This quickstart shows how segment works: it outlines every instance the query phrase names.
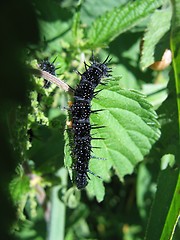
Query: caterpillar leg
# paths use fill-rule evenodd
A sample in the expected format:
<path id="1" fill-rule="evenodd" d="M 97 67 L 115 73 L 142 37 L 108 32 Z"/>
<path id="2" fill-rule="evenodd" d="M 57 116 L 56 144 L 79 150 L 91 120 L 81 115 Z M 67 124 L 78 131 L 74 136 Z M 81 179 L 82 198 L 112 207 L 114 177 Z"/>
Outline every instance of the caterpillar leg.
<path id="1" fill-rule="evenodd" d="M 89 173 L 101 179 L 102 179 L 102 177 L 94 173 L 90 170 L 88 168 L 88 173 Z"/>

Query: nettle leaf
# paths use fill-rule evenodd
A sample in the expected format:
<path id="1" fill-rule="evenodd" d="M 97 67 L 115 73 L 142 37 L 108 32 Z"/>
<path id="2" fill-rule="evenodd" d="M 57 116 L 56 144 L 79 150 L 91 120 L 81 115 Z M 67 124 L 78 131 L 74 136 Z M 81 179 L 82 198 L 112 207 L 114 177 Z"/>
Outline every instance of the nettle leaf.
<path id="1" fill-rule="evenodd" d="M 96 129 L 91 131 L 93 137 L 100 138 L 105 138 L 102 140 L 92 140 L 92 146 L 101 148 L 93 148 L 93 156 L 96 157 L 91 159 L 89 168 L 95 175 L 99 175 L 102 179 L 100 179 L 96 176 L 88 174 L 91 179 L 86 189 L 88 193 L 91 197 L 96 196 L 98 201 L 102 201 L 105 193 L 103 181 L 110 181 L 111 173 L 110 169 L 114 169 L 120 180 L 122 181 L 124 176 L 133 172 L 134 168 L 138 162 L 142 161 L 145 155 L 148 154 L 152 146 L 160 136 L 159 124 L 157 120 L 157 116 L 150 103 L 148 103 L 143 94 L 130 90 L 120 89 L 116 81 L 115 80 L 108 84 L 108 87 L 98 94 L 97 99 L 93 99 L 92 104 L 92 110 L 103 109 L 105 110 L 96 114 L 91 114 L 91 124 L 96 124 L 99 126 L 105 126 L 104 128 Z"/>
<path id="2" fill-rule="evenodd" d="M 146 17 L 153 11 L 157 8 L 161 6 L 163 2 L 162 0 L 150 0 L 144 1 L 139 0 L 135 1 L 131 1 L 129 2 L 123 6 L 117 7 L 110 11 L 105 13 L 101 17 L 96 19 L 91 26 L 87 34 L 88 35 L 87 39 L 89 39 L 87 45 L 93 47 L 98 47 L 103 46 L 110 42 L 120 34 L 126 31 L 134 26 Z"/>
<path id="3" fill-rule="evenodd" d="M 170 28 L 172 13 L 172 8 L 169 1 L 168 7 L 164 8 L 160 9 L 162 10 L 156 10 L 152 15 L 143 39 L 143 47 L 141 56 L 141 60 L 140 64 L 142 69 L 143 70 L 155 62 L 155 55 L 154 57 L 155 48 L 158 43 L 165 34 Z M 158 56 L 159 60 L 161 59 L 162 55 Z M 163 52 L 162 51 L 158 51 L 161 52 Z M 162 50 L 164 51 L 165 49 Z"/>
<path id="4" fill-rule="evenodd" d="M 23 170 L 21 166 L 20 165 L 17 169 L 17 174 L 18 174 L 11 182 L 9 188 L 10 186 L 10 192 L 12 197 L 14 201 L 14 203 L 19 203 L 24 196 L 29 193 L 30 187 L 29 178 L 25 175 Z"/>
<path id="5" fill-rule="evenodd" d="M 119 7 L 119 6 L 124 4 L 127 3 L 127 0 L 119 0 L 121 1 L 113 0 L 110 1 L 104 0 L 99 1 L 95 0 L 87 0 L 83 2 L 81 10 L 81 21 L 88 26 L 90 26 L 95 19 L 102 15 L 106 12 L 110 10 L 115 7 Z"/>
<path id="6" fill-rule="evenodd" d="M 25 175 L 24 172 L 21 167 L 18 167 L 17 172 L 18 175 L 12 180 L 9 186 L 10 193 L 13 201 L 14 205 L 18 207 L 17 209 L 18 217 L 23 220 L 25 219 L 25 217 L 23 213 L 23 210 L 25 206 L 27 200 L 28 194 L 30 190 L 30 184 L 28 176 Z"/>

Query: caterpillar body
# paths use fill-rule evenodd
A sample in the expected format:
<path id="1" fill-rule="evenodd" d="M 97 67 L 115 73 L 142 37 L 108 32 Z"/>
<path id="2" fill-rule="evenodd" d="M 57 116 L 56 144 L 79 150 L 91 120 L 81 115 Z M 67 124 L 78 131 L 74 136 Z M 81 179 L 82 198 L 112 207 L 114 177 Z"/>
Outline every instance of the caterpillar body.
<path id="1" fill-rule="evenodd" d="M 94 91 L 99 84 L 104 85 L 106 84 L 101 81 L 105 77 L 109 77 L 111 70 L 107 65 L 111 59 L 110 60 L 108 55 L 104 62 L 98 62 L 93 59 L 91 66 L 84 63 L 86 71 L 81 74 L 81 79 L 74 92 L 74 101 L 70 108 L 72 119 L 72 132 L 73 142 L 72 155 L 75 162 L 73 168 L 75 172 L 74 181 L 78 189 L 82 189 L 86 187 L 88 183 L 89 178 L 88 173 L 93 173 L 89 169 L 89 162 L 92 156 L 92 149 L 91 140 L 96 138 L 91 137 L 91 129 L 98 128 L 98 126 L 91 125 L 90 120 L 90 114 L 100 110 L 91 110 L 91 100 L 102 90 Z"/>

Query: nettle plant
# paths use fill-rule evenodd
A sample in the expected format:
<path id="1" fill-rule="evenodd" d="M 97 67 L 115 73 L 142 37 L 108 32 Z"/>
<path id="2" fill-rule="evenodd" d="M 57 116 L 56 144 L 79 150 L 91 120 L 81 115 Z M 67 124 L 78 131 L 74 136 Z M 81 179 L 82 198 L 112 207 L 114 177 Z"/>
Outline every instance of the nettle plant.
<path id="1" fill-rule="evenodd" d="M 95 198 L 99 202 L 105 201 L 106 189 L 112 188 L 120 188 L 120 182 L 125 182 L 126 177 L 133 173 L 137 176 L 136 205 L 143 220 L 147 223 L 150 207 L 145 203 L 146 194 L 151 193 L 151 200 L 154 197 L 146 233 L 146 239 L 169 239 L 173 234 L 179 214 L 180 201 L 178 193 L 179 185 L 179 133 L 180 125 L 178 115 L 180 104 L 178 95 L 180 91 L 178 46 L 180 37 L 177 30 L 180 25 L 178 10 L 178 1 L 166 1 L 154 0 L 142 1 L 138 0 L 124 4 L 114 1 L 106 3 L 101 11 L 93 11 L 93 7 L 90 2 L 79 1 L 73 13 L 68 11 L 65 1 L 63 7 L 55 2 L 44 1 L 43 7 L 37 0 L 35 7 L 40 14 L 39 21 L 42 39 L 45 39 L 42 49 L 35 52 L 36 60 L 31 61 L 30 65 L 34 72 L 31 80 L 33 86 L 28 95 L 29 103 L 25 108 L 20 106 L 16 111 L 16 127 L 12 129 L 12 142 L 20 157 L 17 174 L 10 184 L 10 191 L 15 204 L 18 208 L 18 217 L 24 221 L 28 217 L 24 213 L 24 208 L 31 217 L 39 214 L 36 210 L 37 204 L 42 204 L 46 210 L 50 195 L 53 203 L 51 211 L 51 216 L 48 220 L 50 230 L 49 237 L 55 239 L 63 238 L 63 231 L 57 231 L 59 224 L 64 227 L 65 217 L 65 206 L 76 209 L 80 212 L 79 206 L 83 206 L 84 193 L 86 192 L 89 199 Z M 93 148 L 88 151 L 92 158 L 86 167 L 88 183 L 84 190 L 79 191 L 73 181 L 74 159 L 72 152 L 72 144 L 79 147 L 78 158 L 80 154 L 84 139 L 81 135 L 81 142 L 75 143 L 79 138 L 72 139 L 71 134 L 76 117 L 71 116 L 72 112 L 72 103 L 76 101 L 76 107 L 81 106 L 81 93 L 75 101 L 73 89 L 77 89 L 80 80 L 88 70 L 90 66 L 100 72 L 102 67 L 93 62 L 102 63 L 108 55 L 113 59 L 107 64 L 112 70 L 112 75 L 105 80 L 106 86 L 98 85 L 96 90 L 98 94 L 93 93 L 91 102 L 87 107 L 85 98 L 83 98 L 83 107 L 94 110 L 94 114 L 90 114 L 90 125 L 95 127 L 91 132 L 91 141 L 86 139 Z M 151 189 L 154 183 L 153 174 L 145 164 L 149 163 L 156 165 L 159 172 L 156 191 Z M 54 64 L 53 72 L 39 64 L 45 58 Z M 66 234 L 78 235 L 77 230 L 66 228 Z M 114 175 L 119 178 L 119 186 L 113 184 Z M 88 15 L 86 7 L 92 7 L 92 16 Z M 78 219 L 85 219 L 88 214 L 83 214 Z M 170 71 L 171 56 L 173 54 L 173 63 Z M 54 83 L 47 87 L 47 81 Z M 90 77 L 95 79 L 95 71 Z M 55 215 L 61 211 L 57 220 Z M 149 66 L 157 71 L 148 70 Z M 143 229 L 138 233 L 145 234 Z M 81 92 L 87 90 L 83 86 Z M 92 52 L 95 57 L 91 60 Z M 63 202 L 60 206 L 59 199 Z M 58 192 L 60 196 L 54 196 Z M 79 71 L 79 75 L 74 71 Z"/>

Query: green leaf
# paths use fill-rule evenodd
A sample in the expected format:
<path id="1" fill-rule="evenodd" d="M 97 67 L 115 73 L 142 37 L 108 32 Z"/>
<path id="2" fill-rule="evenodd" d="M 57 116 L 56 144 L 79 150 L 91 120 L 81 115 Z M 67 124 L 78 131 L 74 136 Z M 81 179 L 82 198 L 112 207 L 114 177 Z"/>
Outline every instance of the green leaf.
<path id="1" fill-rule="evenodd" d="M 80 22 L 80 12 L 79 12 L 81 7 L 81 3 L 78 3 L 76 13 L 74 15 L 72 27 L 72 34 L 75 40 L 76 40 L 76 39 L 78 35 L 78 30 Z"/>
<path id="2" fill-rule="evenodd" d="M 97 201 L 99 202 L 103 201 L 105 193 L 105 190 L 102 180 L 97 177 L 92 175 L 91 177 L 90 175 L 90 179 L 89 183 L 87 187 L 88 195 L 91 197 L 96 196 Z M 99 166 L 100 168 L 98 168 L 99 170 L 101 167 L 100 163 Z M 91 167 L 91 163 L 90 166 L 90 168 L 92 168 L 94 167 Z"/>
<path id="3" fill-rule="evenodd" d="M 144 1 L 138 0 L 133 2 L 129 2 L 123 6 L 117 7 L 110 11 L 102 15 L 101 17 L 94 21 L 94 22 L 91 26 L 87 34 L 88 36 L 89 41 L 88 41 L 87 45 L 93 48 L 103 46 L 109 43 L 110 42 L 120 34 L 126 31 L 131 28 L 137 24 L 146 17 L 154 10 L 159 7 L 160 7 L 163 1 L 161 0 L 150 0 Z"/>
<path id="4" fill-rule="evenodd" d="M 24 210 L 25 205 L 27 200 L 28 194 L 30 190 L 30 181 L 28 177 L 28 176 L 25 175 L 23 169 L 19 166 L 17 169 L 17 176 L 14 178 L 13 179 L 9 185 L 9 188 L 12 199 L 14 204 L 17 208 L 17 214 L 19 219 L 24 220 L 25 220 L 25 216 L 23 212 Z"/>
<path id="5" fill-rule="evenodd" d="M 152 15 L 143 39 L 143 48 L 141 56 L 141 66 L 142 70 L 143 70 L 152 64 L 155 60 L 154 54 L 156 45 L 170 28 L 172 13 L 172 9 L 169 1 L 168 0 L 169 4 L 167 6 L 159 10 L 156 10 Z M 160 61 L 162 56 L 161 54 L 157 60 Z M 160 51 L 161 53 L 162 55 L 162 51 Z M 168 47 L 168 46 L 169 45 L 165 46 Z M 164 48 L 163 51 L 165 50 Z"/>
<path id="6" fill-rule="evenodd" d="M 92 107 L 94 109 L 106 109 L 97 115 L 92 115 L 91 119 L 92 124 L 105 125 L 106 127 L 102 129 L 96 130 L 96 137 L 105 137 L 105 141 L 96 141 L 93 145 L 103 146 L 103 156 L 108 160 L 104 161 L 106 168 L 105 172 L 113 166 L 120 179 L 123 179 L 124 175 L 132 173 L 134 167 L 136 163 L 142 160 L 144 156 L 148 153 L 153 143 L 158 139 L 160 134 L 159 129 L 159 125 L 156 119 L 157 117 L 150 104 L 145 99 L 143 95 L 137 92 L 129 90 L 119 89 L 117 82 L 112 82 L 108 86 L 108 88 L 103 90 L 98 96 L 101 100 L 98 99 L 94 99 Z M 94 150 L 94 152 L 98 152 L 98 150 Z M 92 161 L 97 163 L 97 160 Z M 105 174 L 106 178 L 107 174 Z"/>
<path id="7" fill-rule="evenodd" d="M 18 175 L 14 178 L 10 184 L 10 192 L 14 201 L 15 204 L 19 203 L 28 193 L 30 189 L 30 186 L 29 179 L 24 173 L 21 167 L 18 167 L 17 172 L 18 170 Z"/>
<path id="8" fill-rule="evenodd" d="M 45 44 L 43 45 L 48 44 L 48 51 L 52 51 L 50 52 L 57 51 L 61 51 L 62 47 L 62 41 L 60 44 L 59 38 L 66 38 L 66 41 L 69 41 L 70 37 L 71 36 L 67 34 L 70 34 L 71 22 L 72 13 L 68 9 L 64 8 L 61 8 L 60 4 L 54 1 L 44 0 L 42 5 L 41 1 L 34 0 L 34 4 L 36 7 L 36 11 L 38 12 L 37 17 L 38 15 L 38 21 L 40 29 L 41 36 L 42 42 Z"/>
<path id="9" fill-rule="evenodd" d="M 33 141 L 33 148 L 30 149 L 29 154 L 29 158 L 34 160 L 33 161 L 35 162 L 36 166 L 36 171 L 42 172 L 40 173 L 42 174 L 56 172 L 63 164 L 63 153 L 64 149 L 63 134 L 63 129 L 57 131 L 57 129 L 50 128 L 44 127 L 46 126 L 42 126 L 35 130 L 34 131 L 35 136 L 37 136 Z M 57 121 L 62 122 L 64 121 L 65 117 L 61 115 L 57 117 Z M 46 139 L 46 141 L 43 140 Z"/>
<path id="10" fill-rule="evenodd" d="M 108 1 L 110 0 L 103 0 L 99 1 L 95 0 L 87 0 L 82 4 L 81 13 L 81 21 L 88 26 L 90 26 L 94 20 L 102 15 L 106 12 L 110 10 L 115 7 L 119 7 L 119 6 L 124 4 L 127 3 L 127 0 L 119 0 L 121 1 L 114 0 Z"/>
<path id="11" fill-rule="evenodd" d="M 159 178 L 157 191 L 155 199 L 153 205 L 146 235 L 145 239 L 148 240 L 154 240 L 159 239 L 163 240 L 168 239 L 172 239 L 172 235 L 173 233 L 178 219 L 180 206 L 180 197 L 179 193 L 180 185 L 179 169 L 176 169 L 176 170 L 168 168 L 168 169 L 162 171 L 160 174 Z"/>
<path id="12" fill-rule="evenodd" d="M 134 91 L 120 89 L 116 81 L 113 81 L 107 85 L 109 86 L 98 95 L 98 99 L 94 99 L 92 105 L 92 109 L 103 109 L 105 110 L 97 114 L 91 114 L 91 124 L 96 124 L 99 126 L 105 126 L 105 128 L 91 130 L 92 134 L 95 133 L 95 137 L 99 138 L 104 138 L 104 140 L 92 140 L 92 147 L 101 147 L 101 149 L 93 148 L 93 156 L 106 159 L 91 159 L 89 169 L 96 175 L 101 176 L 104 181 L 110 180 L 111 174 L 110 168 L 113 168 L 121 181 L 125 175 L 132 173 L 135 166 L 138 162 L 143 160 L 144 156 L 149 152 L 152 146 L 159 137 L 160 135 L 159 124 L 156 120 L 157 116 L 152 107 L 145 99 L 144 95 L 141 94 Z M 97 200 L 99 201 L 103 200 L 104 194 L 104 189 L 102 180 L 95 176 L 89 174 L 91 179 L 86 189 L 91 196 L 96 196 Z M 69 156 L 69 152 L 65 153 Z M 70 166 L 69 161 L 68 164 Z"/>

